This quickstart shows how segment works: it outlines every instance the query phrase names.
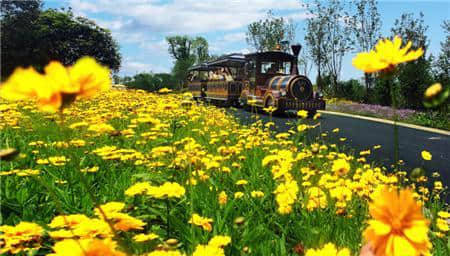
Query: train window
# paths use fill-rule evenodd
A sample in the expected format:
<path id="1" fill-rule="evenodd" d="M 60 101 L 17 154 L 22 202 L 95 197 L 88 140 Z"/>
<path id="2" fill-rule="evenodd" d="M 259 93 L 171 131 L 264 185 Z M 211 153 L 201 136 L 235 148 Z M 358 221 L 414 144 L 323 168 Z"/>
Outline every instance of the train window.
<path id="1" fill-rule="evenodd" d="M 264 74 L 273 74 L 277 73 L 278 69 L 278 63 L 276 62 L 261 62 L 261 73 Z"/>
<path id="2" fill-rule="evenodd" d="M 290 74 L 291 68 L 291 62 L 284 62 L 282 63 L 282 67 L 281 69 L 282 73 L 288 75 L 286 74 Z"/>
<path id="3" fill-rule="evenodd" d="M 246 68 L 246 72 L 248 76 L 254 76 L 255 70 L 255 61 L 253 60 L 251 60 L 247 62 L 245 68 Z"/>

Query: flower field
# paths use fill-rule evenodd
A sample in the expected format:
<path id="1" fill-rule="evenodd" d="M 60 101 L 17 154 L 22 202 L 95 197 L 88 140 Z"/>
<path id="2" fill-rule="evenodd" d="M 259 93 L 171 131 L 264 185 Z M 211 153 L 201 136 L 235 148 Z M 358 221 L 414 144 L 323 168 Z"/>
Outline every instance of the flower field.
<path id="1" fill-rule="evenodd" d="M 155 94 L 131 90 L 125 91 L 111 90 L 87 101 L 77 101 L 58 113 L 41 113 L 31 101 L 1 102 L 1 148 L 17 148 L 16 155 L 2 153 L 1 170 L 1 214 L 0 241 L 2 254 L 39 255 L 306 255 L 360 255 L 361 248 L 368 242 L 377 255 L 449 255 L 448 225 L 449 213 L 440 197 L 446 192 L 438 177 L 411 177 L 405 172 L 388 173 L 385 168 L 366 161 L 363 155 L 348 155 L 340 150 L 340 146 L 320 140 L 308 145 L 305 140 L 305 130 L 314 128 L 299 122 L 297 130 L 279 134 L 268 124 L 257 122 L 250 126 L 243 126 L 223 109 L 193 103 L 180 94 Z M 426 178 L 436 185 L 428 189 L 424 186 Z"/>

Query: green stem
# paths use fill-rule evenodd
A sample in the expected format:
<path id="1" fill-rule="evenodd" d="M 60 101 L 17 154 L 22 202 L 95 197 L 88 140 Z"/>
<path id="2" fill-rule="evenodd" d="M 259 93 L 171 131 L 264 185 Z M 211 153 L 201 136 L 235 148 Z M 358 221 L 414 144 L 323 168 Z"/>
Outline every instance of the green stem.
<path id="1" fill-rule="evenodd" d="M 392 79 L 392 77 L 389 81 L 391 97 L 393 113 L 393 118 L 394 124 L 393 123 L 394 132 L 394 162 L 395 160 L 394 167 L 396 171 L 398 169 L 399 157 L 399 143 L 398 132 L 398 128 L 397 124 L 398 118 L 396 110 L 397 110 L 397 105 L 395 92 L 395 88 Z"/>

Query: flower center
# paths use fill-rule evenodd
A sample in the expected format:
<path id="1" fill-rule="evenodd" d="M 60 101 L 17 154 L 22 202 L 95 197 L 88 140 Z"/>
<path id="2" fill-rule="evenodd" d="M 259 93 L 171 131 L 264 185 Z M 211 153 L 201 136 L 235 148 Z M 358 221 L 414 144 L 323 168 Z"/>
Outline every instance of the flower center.
<path id="1" fill-rule="evenodd" d="M 394 219 L 393 220 L 391 224 L 392 228 L 392 231 L 397 234 L 402 232 L 402 223 L 400 219 L 396 218 Z"/>

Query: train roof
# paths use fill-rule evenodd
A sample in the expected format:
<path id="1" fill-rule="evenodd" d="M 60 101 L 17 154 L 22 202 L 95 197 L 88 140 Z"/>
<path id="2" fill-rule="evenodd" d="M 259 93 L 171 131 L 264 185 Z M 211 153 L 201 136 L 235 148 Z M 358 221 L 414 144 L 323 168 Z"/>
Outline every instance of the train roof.
<path id="1" fill-rule="evenodd" d="M 223 56 L 222 56 L 217 59 L 213 61 L 208 62 L 208 66 L 215 67 L 242 67 L 245 63 L 245 55 L 244 55 L 240 53 L 234 53 Z"/>
<path id="2" fill-rule="evenodd" d="M 188 69 L 188 71 L 207 71 L 212 70 L 212 66 L 211 68 L 207 63 L 200 63 L 202 64 L 195 65 Z"/>
<path id="3" fill-rule="evenodd" d="M 291 54 L 285 52 L 279 51 L 267 51 L 265 52 L 260 52 L 250 53 L 245 55 L 246 58 L 268 59 L 278 60 L 291 61 L 295 61 L 295 56 Z"/>

